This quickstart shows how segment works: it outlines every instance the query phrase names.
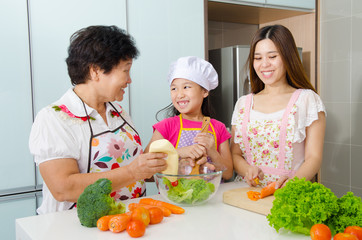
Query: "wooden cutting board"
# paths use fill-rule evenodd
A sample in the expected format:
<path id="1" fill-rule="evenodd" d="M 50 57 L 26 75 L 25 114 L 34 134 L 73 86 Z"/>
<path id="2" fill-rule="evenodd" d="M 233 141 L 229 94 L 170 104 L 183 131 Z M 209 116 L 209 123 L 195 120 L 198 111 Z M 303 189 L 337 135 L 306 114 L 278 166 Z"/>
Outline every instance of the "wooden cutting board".
<path id="1" fill-rule="evenodd" d="M 239 188 L 226 191 L 223 194 L 223 202 L 227 204 L 247 210 L 261 214 L 266 215 L 268 215 L 273 205 L 273 200 L 275 199 L 274 195 L 266 197 L 257 201 L 253 201 L 248 198 L 247 196 L 247 192 L 250 191 L 256 191 L 260 192 L 261 188 L 249 187 L 245 187 L 243 188 Z"/>

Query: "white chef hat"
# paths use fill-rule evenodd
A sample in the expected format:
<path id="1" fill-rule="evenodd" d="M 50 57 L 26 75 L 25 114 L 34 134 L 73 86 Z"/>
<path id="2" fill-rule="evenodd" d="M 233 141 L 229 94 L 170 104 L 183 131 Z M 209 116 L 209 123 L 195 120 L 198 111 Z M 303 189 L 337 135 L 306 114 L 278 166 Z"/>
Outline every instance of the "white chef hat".
<path id="1" fill-rule="evenodd" d="M 203 59 L 193 56 L 189 56 L 185 57 L 181 57 L 175 62 L 171 64 L 169 73 L 168 78 L 169 85 L 171 85 L 172 81 L 177 78 L 183 78 L 194 82 L 198 84 L 204 88 L 209 91 L 215 89 L 218 85 L 218 75 L 217 73 L 211 64 Z"/>

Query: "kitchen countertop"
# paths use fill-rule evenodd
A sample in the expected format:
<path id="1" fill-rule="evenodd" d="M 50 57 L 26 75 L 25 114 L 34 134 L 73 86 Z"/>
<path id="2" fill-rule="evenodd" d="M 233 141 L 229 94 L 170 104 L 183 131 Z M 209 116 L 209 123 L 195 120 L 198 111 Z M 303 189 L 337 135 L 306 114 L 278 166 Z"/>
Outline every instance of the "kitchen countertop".
<path id="1" fill-rule="evenodd" d="M 165 218 L 160 224 L 150 225 L 146 228 L 146 234 L 140 239 L 170 239 L 174 240 L 179 239 L 196 239 L 200 240 L 205 239 L 226 239 L 230 240 L 235 239 L 245 239 L 249 240 L 270 239 L 280 240 L 287 239 L 310 239 L 310 236 L 283 231 L 277 233 L 274 228 L 270 227 L 265 216 L 225 204 L 222 201 L 223 192 L 227 190 L 248 186 L 244 183 L 239 183 L 231 182 L 221 184 L 215 196 L 209 201 L 202 205 L 191 207 L 185 207 L 185 213 L 181 215 L 172 215 Z M 16 240 L 62 240 L 69 239 L 106 240 L 133 239 L 125 231 L 120 233 L 103 232 L 95 228 L 88 228 L 81 226 L 77 216 L 76 210 L 70 210 L 66 211 L 16 219 Z M 132 202 L 138 202 L 140 199 L 132 199 L 124 202 L 126 205 Z M 152 198 L 165 201 L 160 195 L 153 195 Z"/>

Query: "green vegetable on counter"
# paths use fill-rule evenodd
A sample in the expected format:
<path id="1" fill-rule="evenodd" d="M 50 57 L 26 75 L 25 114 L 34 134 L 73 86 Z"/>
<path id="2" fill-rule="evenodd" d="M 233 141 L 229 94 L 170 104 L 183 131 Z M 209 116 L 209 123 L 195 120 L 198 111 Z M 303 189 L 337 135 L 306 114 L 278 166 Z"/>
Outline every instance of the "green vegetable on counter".
<path id="1" fill-rule="evenodd" d="M 304 179 L 306 178 L 299 179 L 296 177 L 287 183 L 285 187 L 279 189 L 274 193 L 275 199 L 270 213 L 267 217 L 270 225 L 275 228 L 277 232 L 282 228 L 289 230 L 293 232 L 298 232 L 309 236 L 311 227 L 315 224 L 322 223 L 330 227 L 333 235 L 343 231 L 348 226 L 362 226 L 362 205 L 361 198 L 354 196 L 351 191 L 339 199 L 330 189 L 319 183 L 313 183 Z"/>
<path id="2" fill-rule="evenodd" d="M 297 232 L 309 235 L 311 227 L 315 224 L 326 222 L 332 214 L 338 211 L 338 207 L 337 198 L 334 193 L 323 185 L 318 183 L 312 183 L 303 179 L 295 178 L 287 182 L 286 186 L 278 190 L 274 193 L 275 199 L 269 215 L 267 217 L 271 226 L 275 228 L 277 232 L 282 228 L 289 230 L 293 232 Z"/>
<path id="3" fill-rule="evenodd" d="M 347 226 L 358 226 L 362 227 L 362 203 L 361 198 L 357 197 L 352 192 L 348 192 L 348 193 L 337 200 L 338 206 L 339 204 L 339 209 L 337 213 L 333 214 L 333 216 L 327 221 L 327 225 L 331 228 L 332 233 L 339 233 L 344 231 Z"/>
<path id="4" fill-rule="evenodd" d="M 82 225 L 88 227 L 97 227 L 97 220 L 101 217 L 108 215 L 124 213 L 126 209 L 125 205 L 121 202 L 116 203 L 114 199 L 110 195 L 112 189 L 110 179 L 103 178 L 98 180 L 94 183 L 86 187 L 85 189 L 78 199 L 77 204 L 77 211 L 78 217 Z"/>
<path id="5" fill-rule="evenodd" d="M 202 179 L 189 179 L 181 178 L 177 180 L 177 185 L 170 182 L 170 180 L 163 176 L 163 182 L 167 185 L 169 189 L 167 193 L 169 199 L 175 202 L 179 203 L 192 204 L 204 201 L 215 191 L 215 187 L 213 183 L 209 183 Z"/>

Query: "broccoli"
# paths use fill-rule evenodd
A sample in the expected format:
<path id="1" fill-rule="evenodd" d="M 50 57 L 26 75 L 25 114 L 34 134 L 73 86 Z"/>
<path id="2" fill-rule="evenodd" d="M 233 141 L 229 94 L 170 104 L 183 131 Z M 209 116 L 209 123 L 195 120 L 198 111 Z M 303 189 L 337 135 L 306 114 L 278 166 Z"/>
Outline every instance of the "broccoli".
<path id="1" fill-rule="evenodd" d="M 125 212 L 125 206 L 122 202 L 116 203 L 115 201 L 110 195 L 112 189 L 110 179 L 103 178 L 96 181 L 96 182 L 86 187 L 82 194 L 79 197 L 77 203 L 77 214 L 81 224 L 87 227 L 97 227 L 97 220 L 101 217 L 107 215 L 117 214 Z"/>

